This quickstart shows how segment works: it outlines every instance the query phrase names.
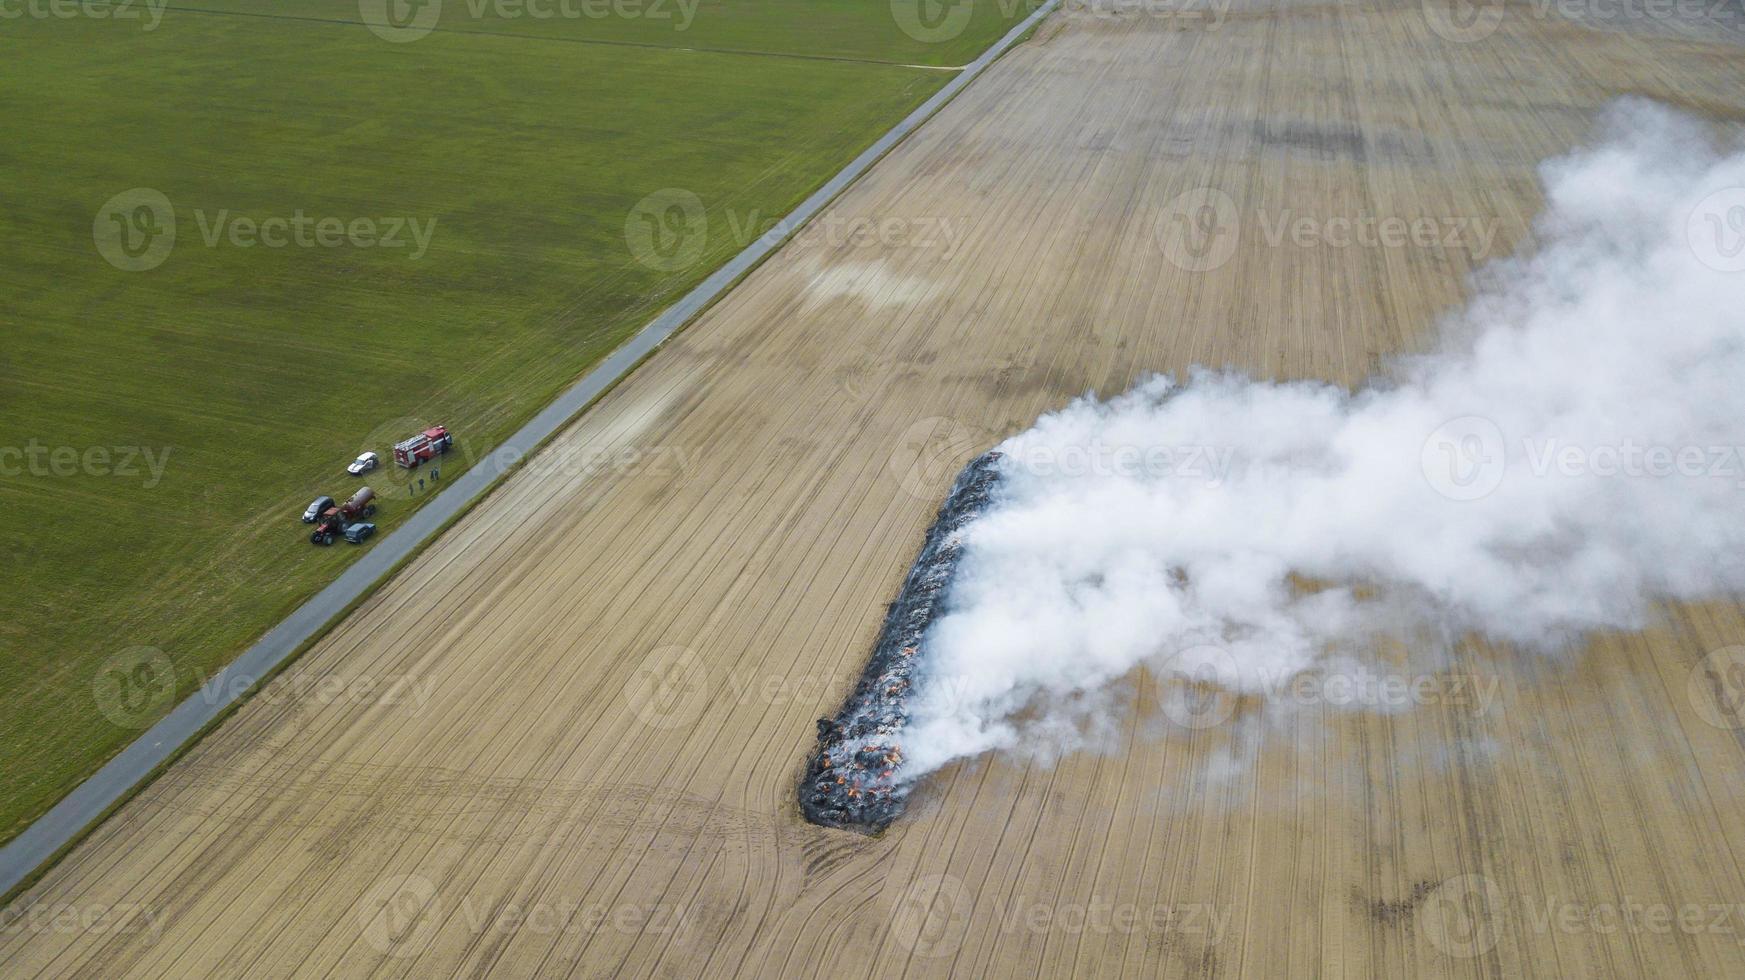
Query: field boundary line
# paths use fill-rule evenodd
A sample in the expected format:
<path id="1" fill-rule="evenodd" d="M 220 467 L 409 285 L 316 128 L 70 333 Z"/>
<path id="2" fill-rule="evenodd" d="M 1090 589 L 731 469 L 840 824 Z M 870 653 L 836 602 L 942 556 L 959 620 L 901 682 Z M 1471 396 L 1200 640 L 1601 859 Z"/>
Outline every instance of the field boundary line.
<path id="1" fill-rule="evenodd" d="M 399 527 L 381 539 L 340 575 L 267 632 L 209 682 L 188 697 L 0 849 L 0 902 L 10 902 L 79 842 L 279 670 L 291 663 L 445 530 L 463 517 L 523 461 L 563 430 L 612 387 L 740 281 L 1058 7 L 1060 0 L 1046 0 L 923 103 L 874 142 L 764 234 L 657 316 Z M 237 681 L 249 682 L 246 691 L 238 691 Z"/>

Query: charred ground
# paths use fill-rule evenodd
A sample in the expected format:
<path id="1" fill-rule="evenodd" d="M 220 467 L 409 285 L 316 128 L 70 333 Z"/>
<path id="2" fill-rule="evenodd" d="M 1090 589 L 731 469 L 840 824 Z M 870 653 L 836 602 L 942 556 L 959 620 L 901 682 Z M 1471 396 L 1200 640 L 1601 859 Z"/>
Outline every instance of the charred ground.
<path id="1" fill-rule="evenodd" d="M 900 815 L 912 785 L 901 777 L 904 750 L 901 739 L 908 722 L 917 674 L 926 670 L 924 643 L 929 628 L 942 611 L 963 549 L 962 531 L 984 511 L 999 482 L 1000 452 L 990 450 L 964 467 L 927 533 L 924 544 L 896 600 L 891 603 L 878 641 L 854 692 L 834 718 L 818 720 L 818 749 L 800 786 L 800 807 L 808 821 L 823 826 L 877 833 Z"/>

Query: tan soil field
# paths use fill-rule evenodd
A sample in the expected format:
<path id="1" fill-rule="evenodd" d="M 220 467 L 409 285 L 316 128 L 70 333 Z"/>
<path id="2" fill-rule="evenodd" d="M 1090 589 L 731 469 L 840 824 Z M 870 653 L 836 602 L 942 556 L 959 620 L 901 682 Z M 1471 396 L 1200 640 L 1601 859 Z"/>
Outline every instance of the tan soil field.
<path id="1" fill-rule="evenodd" d="M 291 668 L 275 696 L 254 699 L 97 830 L 22 898 L 14 911 L 113 908 L 111 928 L 54 928 L 21 916 L 0 933 L 0 976 L 43 976 L 1055 976 L 1745 975 L 1745 731 L 1715 698 L 1704 656 L 1745 638 L 1740 606 L 1673 607 L 1646 633 L 1603 637 L 1556 660 L 1466 645 L 1435 702 L 1392 714 L 1309 708 L 1263 723 L 1250 706 L 1204 730 L 1171 725 L 1141 677 L 1121 745 L 1056 761 L 990 758 L 940 772 L 882 837 L 816 829 L 799 819 L 794 792 L 818 719 L 841 704 L 957 465 L 1088 388 L 1112 395 L 1148 372 L 1226 363 L 1270 377 L 1360 382 L 1392 353 L 1413 348 L 1466 293 L 1470 270 L 1523 244 L 1540 203 L 1534 166 L 1588 138 L 1596 110 L 1617 95 L 1641 93 L 1735 124 L 1745 119 L 1745 50 L 1727 30 L 1598 28 L 1512 2 L 1489 37 L 1450 43 L 1442 0 L 1369 6 L 1241 1 L 1227 9 L 1072 10 L 1055 16 L 832 206 L 815 233 L 800 236 L 633 374 Z M 1283 216 L 1494 221 L 1494 243 L 1391 247 L 1267 241 Z M 1234 253 L 1183 251 L 1182 196 L 1205 187 L 1230 197 Z M 888 222 L 885 236 L 832 235 L 859 218 Z"/>

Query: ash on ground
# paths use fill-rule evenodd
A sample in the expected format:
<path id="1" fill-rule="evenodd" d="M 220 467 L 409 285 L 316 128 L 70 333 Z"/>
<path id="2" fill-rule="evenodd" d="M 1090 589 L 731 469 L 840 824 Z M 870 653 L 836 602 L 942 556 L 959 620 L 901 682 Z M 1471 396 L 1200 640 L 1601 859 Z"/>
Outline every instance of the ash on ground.
<path id="1" fill-rule="evenodd" d="M 983 512 L 999 479 L 999 452 L 987 452 L 962 470 L 933 524 L 897 599 L 891 604 L 877 645 L 855 690 L 835 718 L 818 720 L 818 749 L 800 786 L 800 808 L 807 819 L 817 825 L 870 832 L 882 830 L 901 813 L 911 787 L 897 778 L 903 758 L 901 739 L 909 719 L 908 707 L 915 674 L 924 658 L 923 638 L 940 613 L 961 554 L 963 528 Z"/>

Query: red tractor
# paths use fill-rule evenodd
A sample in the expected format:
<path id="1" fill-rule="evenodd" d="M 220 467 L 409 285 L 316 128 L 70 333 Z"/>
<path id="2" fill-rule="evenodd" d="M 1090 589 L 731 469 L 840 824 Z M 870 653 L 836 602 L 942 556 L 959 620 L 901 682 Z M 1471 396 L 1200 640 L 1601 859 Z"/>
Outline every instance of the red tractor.
<path id="1" fill-rule="evenodd" d="M 396 464 L 406 468 L 415 468 L 421 463 L 430 460 L 447 451 L 453 445 L 453 437 L 444 426 L 438 425 L 395 445 L 393 449 Z"/>
<path id="2" fill-rule="evenodd" d="M 311 543 L 323 546 L 331 545 L 335 538 L 343 534 L 349 525 L 375 515 L 374 491 L 367 486 L 360 489 L 345 503 L 326 508 L 315 520 L 315 526 L 310 536 Z"/>
<path id="3" fill-rule="evenodd" d="M 336 537 L 343 533 L 345 526 L 344 522 L 338 515 L 337 508 L 330 508 L 318 518 L 310 536 L 311 543 L 322 546 L 331 545 Z"/>

